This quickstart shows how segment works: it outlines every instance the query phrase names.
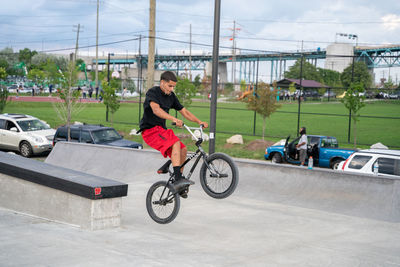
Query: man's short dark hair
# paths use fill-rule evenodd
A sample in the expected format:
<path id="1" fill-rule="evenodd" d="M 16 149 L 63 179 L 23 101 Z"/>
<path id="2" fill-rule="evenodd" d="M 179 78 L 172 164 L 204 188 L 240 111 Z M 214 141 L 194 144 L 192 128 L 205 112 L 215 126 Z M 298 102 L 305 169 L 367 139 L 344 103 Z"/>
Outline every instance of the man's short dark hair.
<path id="1" fill-rule="evenodd" d="M 167 81 L 168 82 L 170 81 L 177 82 L 177 78 L 175 74 L 171 71 L 165 71 L 161 76 L 161 80 Z"/>

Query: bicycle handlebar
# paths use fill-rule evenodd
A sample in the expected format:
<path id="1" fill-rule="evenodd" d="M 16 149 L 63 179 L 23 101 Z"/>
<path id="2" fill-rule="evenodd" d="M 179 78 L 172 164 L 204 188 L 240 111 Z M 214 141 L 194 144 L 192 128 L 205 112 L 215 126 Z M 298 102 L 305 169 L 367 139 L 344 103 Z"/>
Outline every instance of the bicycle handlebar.
<path id="1" fill-rule="evenodd" d="M 204 125 L 202 124 L 201 123 L 199 127 L 189 127 L 183 123 L 182 126 L 186 128 L 189 133 L 194 137 L 197 142 L 198 140 L 203 138 L 203 131 Z M 191 129 L 196 130 L 200 130 L 201 137 L 199 138 L 195 135 L 194 134 L 191 130 Z M 174 122 L 171 123 L 173 124 L 171 125 L 176 126 L 176 123 Z"/>

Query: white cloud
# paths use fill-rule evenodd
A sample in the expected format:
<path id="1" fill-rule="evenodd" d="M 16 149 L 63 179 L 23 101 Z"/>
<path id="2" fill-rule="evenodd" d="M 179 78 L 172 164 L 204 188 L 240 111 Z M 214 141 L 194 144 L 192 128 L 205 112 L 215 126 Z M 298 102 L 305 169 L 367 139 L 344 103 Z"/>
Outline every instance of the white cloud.
<path id="1" fill-rule="evenodd" d="M 399 28 L 400 28 L 400 16 L 393 14 L 389 14 L 384 16 L 380 19 L 383 21 L 383 27 L 388 30 L 390 31 L 395 30 Z"/>

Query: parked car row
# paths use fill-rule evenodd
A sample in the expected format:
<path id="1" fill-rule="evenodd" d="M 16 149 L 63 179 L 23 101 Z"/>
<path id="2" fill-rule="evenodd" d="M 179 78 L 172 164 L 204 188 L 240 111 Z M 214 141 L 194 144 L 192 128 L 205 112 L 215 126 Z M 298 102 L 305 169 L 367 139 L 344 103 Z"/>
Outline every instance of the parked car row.
<path id="1" fill-rule="evenodd" d="M 313 99 L 324 98 L 343 98 L 345 95 L 345 91 L 340 94 L 336 94 L 336 92 L 331 90 L 326 91 L 325 93 L 321 95 L 317 90 L 311 89 L 302 90 L 301 95 L 303 97 L 306 99 L 309 98 Z M 367 91 L 363 93 L 359 93 L 360 96 L 364 96 L 369 99 L 400 99 L 400 90 L 396 90 L 395 92 L 389 93 L 381 92 L 377 93 L 373 91 Z M 286 89 L 282 89 L 279 94 L 280 99 L 287 99 L 291 98 L 296 99 L 300 93 L 298 89 L 294 92 L 290 92 Z"/>
<path id="2" fill-rule="evenodd" d="M 67 141 L 67 126 L 60 126 L 57 130 L 53 129 L 46 123 L 32 116 L 21 114 L 12 114 L 6 113 L 0 115 L 0 150 L 15 151 L 26 157 L 30 157 L 34 155 L 50 152 L 55 144 L 60 141 Z M 91 125 L 85 124 L 83 125 L 71 125 L 70 142 L 79 142 L 131 148 L 142 149 L 142 144 L 124 139 L 114 128 L 98 125 Z"/>
<path id="3" fill-rule="evenodd" d="M 369 174 L 396 176 L 400 177 L 400 150 L 378 149 L 370 149 L 355 151 L 356 150 L 338 148 L 338 143 L 335 137 L 308 135 L 308 141 L 307 158 L 312 157 L 314 166 L 325 167 L 329 167 L 336 170 L 345 172 Z M 299 137 L 289 143 L 290 135 L 286 140 L 267 148 L 264 157 L 274 163 L 281 163 L 285 162 L 293 164 L 300 164 L 299 157 L 296 145 L 299 141 Z"/>
<path id="4" fill-rule="evenodd" d="M 354 153 L 345 161 L 343 161 L 338 165 L 337 170 L 347 172 L 368 174 L 383 175 L 396 176 L 400 176 L 400 150 L 376 149 L 369 149 L 365 150 L 361 150 Z"/>

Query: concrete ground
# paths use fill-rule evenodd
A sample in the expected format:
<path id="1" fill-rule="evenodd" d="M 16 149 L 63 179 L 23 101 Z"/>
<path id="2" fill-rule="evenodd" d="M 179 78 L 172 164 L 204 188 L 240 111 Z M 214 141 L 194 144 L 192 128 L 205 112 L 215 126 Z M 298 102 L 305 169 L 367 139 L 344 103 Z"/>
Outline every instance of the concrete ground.
<path id="1" fill-rule="evenodd" d="M 148 188 L 154 182 L 165 178 L 154 174 L 153 164 L 159 166 L 160 155 L 155 154 L 144 161 L 151 166 L 148 170 L 143 170 L 142 175 L 150 178 L 140 179 L 133 174 L 124 176 L 122 181 L 129 184 L 128 197 L 123 198 L 122 225 L 120 228 L 95 231 L 88 231 L 68 225 L 29 216 L 0 208 L 0 266 L 140 266 L 400 266 L 400 223 L 352 216 L 299 206 L 252 196 L 251 188 L 257 187 L 259 177 L 251 177 L 252 169 L 244 167 L 240 168 L 241 178 L 237 191 L 227 199 L 218 200 L 211 198 L 202 191 L 198 177 L 194 177 L 196 184 L 191 187 L 188 200 L 182 199 L 180 212 L 174 222 L 161 226 L 150 219 L 145 208 L 145 199 Z M 149 161 L 153 156 L 155 163 Z"/>

